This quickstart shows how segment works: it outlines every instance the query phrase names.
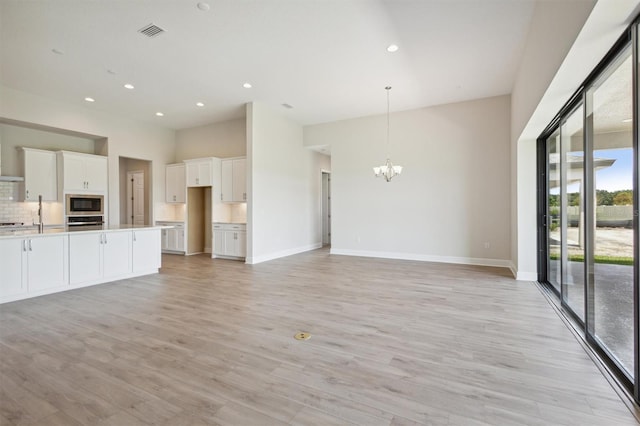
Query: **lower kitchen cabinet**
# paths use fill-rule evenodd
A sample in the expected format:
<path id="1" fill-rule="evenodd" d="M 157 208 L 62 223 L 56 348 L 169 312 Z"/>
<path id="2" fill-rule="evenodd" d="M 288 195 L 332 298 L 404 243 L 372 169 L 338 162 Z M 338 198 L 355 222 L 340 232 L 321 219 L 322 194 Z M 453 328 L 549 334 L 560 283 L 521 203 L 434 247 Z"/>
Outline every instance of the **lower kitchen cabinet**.
<path id="1" fill-rule="evenodd" d="M 69 278 L 72 285 L 98 281 L 102 281 L 107 278 L 113 278 L 130 274 L 132 270 L 131 266 L 132 260 L 131 253 L 132 231 L 111 231 L 109 232 L 81 233 L 70 234 L 69 239 L 70 265 Z"/>
<path id="2" fill-rule="evenodd" d="M 246 257 L 246 224 L 223 224 L 219 223 L 213 225 L 213 236 L 214 240 L 213 245 L 213 254 L 217 257 L 244 258 Z"/>
<path id="3" fill-rule="evenodd" d="M 26 275 L 26 271 L 23 271 L 23 258 L 25 253 L 23 251 L 23 239 L 12 239 L 0 240 L 0 296 L 4 297 L 8 297 L 22 294 L 27 292 L 26 282 L 23 279 L 23 274 Z"/>
<path id="4" fill-rule="evenodd" d="M 132 231 L 133 242 L 132 247 L 132 262 L 133 272 L 136 273 L 147 271 L 157 271 L 161 265 L 161 251 L 157 249 L 161 246 L 161 236 L 160 229 L 136 229 Z"/>
<path id="5" fill-rule="evenodd" d="M 161 265 L 160 228 L 141 228 L 132 229 L 124 226 L 124 229 L 114 229 L 103 231 L 84 231 L 0 237 L 0 303 L 8 302 L 85 286 L 113 281 L 118 279 L 156 273 Z"/>
<path id="6" fill-rule="evenodd" d="M 0 240 L 0 297 L 0 301 L 6 300 L 27 294 L 37 295 L 43 292 L 47 292 L 52 289 L 68 286 L 68 241 L 66 235 L 40 235 L 26 238 L 13 238 Z"/>
<path id="7" fill-rule="evenodd" d="M 161 236 L 161 242 L 162 252 L 171 253 L 185 253 L 185 234 L 184 223 L 174 222 L 165 222 L 159 221 L 155 223 L 158 226 L 171 226 L 171 228 L 162 229 Z"/>

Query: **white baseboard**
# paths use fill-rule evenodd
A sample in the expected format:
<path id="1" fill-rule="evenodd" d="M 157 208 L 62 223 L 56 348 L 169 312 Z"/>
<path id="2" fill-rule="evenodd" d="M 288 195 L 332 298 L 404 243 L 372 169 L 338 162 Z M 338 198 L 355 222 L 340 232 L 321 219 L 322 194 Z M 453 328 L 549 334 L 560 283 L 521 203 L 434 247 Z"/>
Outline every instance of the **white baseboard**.
<path id="1" fill-rule="evenodd" d="M 368 251 L 341 249 L 337 249 L 331 248 L 330 254 L 381 258 L 433 262 L 472 265 L 487 266 L 510 268 L 510 261 L 501 259 L 471 258 L 469 257 L 460 257 L 442 256 L 426 255 L 410 253 Z"/>
<path id="2" fill-rule="evenodd" d="M 538 275 L 536 272 L 518 271 L 517 272 L 515 276 L 516 280 L 521 281 L 537 281 L 538 279 Z"/>
<path id="3" fill-rule="evenodd" d="M 253 257 L 247 257 L 245 263 L 248 264 L 255 264 L 265 262 L 271 260 L 296 254 L 317 249 L 322 247 L 322 243 L 318 242 L 305 246 L 283 250 L 281 251 Z"/>

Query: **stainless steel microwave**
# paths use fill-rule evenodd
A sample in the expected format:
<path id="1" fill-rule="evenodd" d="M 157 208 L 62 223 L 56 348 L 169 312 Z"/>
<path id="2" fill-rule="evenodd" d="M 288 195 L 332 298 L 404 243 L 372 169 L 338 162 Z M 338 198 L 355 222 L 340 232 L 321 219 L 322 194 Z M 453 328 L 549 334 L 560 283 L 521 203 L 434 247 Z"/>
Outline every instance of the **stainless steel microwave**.
<path id="1" fill-rule="evenodd" d="M 104 214 L 104 195 L 68 194 L 66 196 L 66 215 L 68 216 L 94 214 Z"/>

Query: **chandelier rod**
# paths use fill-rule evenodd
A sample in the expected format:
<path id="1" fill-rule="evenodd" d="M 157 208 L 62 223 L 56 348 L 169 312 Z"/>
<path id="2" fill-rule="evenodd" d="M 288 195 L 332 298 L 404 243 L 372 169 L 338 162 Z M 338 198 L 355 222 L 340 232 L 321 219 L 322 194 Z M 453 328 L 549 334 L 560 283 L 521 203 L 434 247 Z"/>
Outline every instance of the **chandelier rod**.
<path id="1" fill-rule="evenodd" d="M 385 89 L 387 92 L 387 142 L 386 144 L 387 158 L 390 158 L 389 140 L 390 138 L 390 104 L 389 95 L 391 88 L 391 86 L 386 86 Z"/>

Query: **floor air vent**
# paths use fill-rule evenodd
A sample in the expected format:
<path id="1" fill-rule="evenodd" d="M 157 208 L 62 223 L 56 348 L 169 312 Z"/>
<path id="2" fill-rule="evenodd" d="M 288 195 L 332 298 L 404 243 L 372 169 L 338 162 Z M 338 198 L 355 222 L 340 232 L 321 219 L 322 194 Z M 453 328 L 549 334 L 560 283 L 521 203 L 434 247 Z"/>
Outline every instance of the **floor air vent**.
<path id="1" fill-rule="evenodd" d="M 154 37 L 166 31 L 154 24 L 148 24 L 148 25 L 137 31 L 149 37 Z"/>

